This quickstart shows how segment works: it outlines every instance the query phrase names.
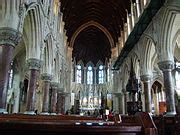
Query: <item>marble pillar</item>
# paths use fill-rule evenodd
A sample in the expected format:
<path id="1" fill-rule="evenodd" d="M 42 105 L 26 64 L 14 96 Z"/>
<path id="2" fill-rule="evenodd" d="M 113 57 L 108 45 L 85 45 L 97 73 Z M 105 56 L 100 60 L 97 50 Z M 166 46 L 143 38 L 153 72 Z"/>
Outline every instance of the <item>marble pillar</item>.
<path id="1" fill-rule="evenodd" d="M 51 114 L 56 114 L 57 112 L 57 93 L 58 87 L 58 83 L 54 82 L 52 82 L 51 85 L 52 90 L 51 103 Z"/>
<path id="2" fill-rule="evenodd" d="M 49 99 L 50 91 L 49 93 L 50 86 L 50 82 L 52 78 L 52 75 L 46 73 L 42 73 L 44 74 L 41 74 L 41 79 L 43 82 L 43 98 L 42 113 L 40 114 L 48 114 L 49 108 Z"/>
<path id="3" fill-rule="evenodd" d="M 41 60 L 33 58 L 27 60 L 27 64 L 29 71 L 29 82 L 28 86 L 27 97 L 26 110 L 25 114 L 34 114 L 35 108 L 35 96 L 37 84 L 37 81 L 39 76 L 39 72 L 41 65 Z"/>
<path id="4" fill-rule="evenodd" d="M 13 29 L 9 28 L 0 28 L 0 113 L 7 113 L 6 108 L 7 102 L 6 104 L 7 97 L 8 83 L 9 77 L 10 63 L 11 63 L 14 50 L 15 46 L 17 45 L 20 40 L 21 34 L 17 31 Z"/>
<path id="5" fill-rule="evenodd" d="M 60 114 L 65 114 L 65 93 L 62 92 L 58 92 L 57 97 L 58 95 L 57 108 L 57 113 Z"/>
<path id="6" fill-rule="evenodd" d="M 158 65 L 160 69 L 161 69 L 163 73 L 164 85 L 166 96 L 166 97 L 167 113 L 165 114 L 170 115 L 174 115 L 176 114 L 175 103 L 174 93 L 175 91 L 173 84 L 172 77 L 172 70 L 174 67 L 174 62 L 170 61 L 161 61 L 163 62 L 159 62 Z"/>
<path id="7" fill-rule="evenodd" d="M 151 114 L 152 110 L 152 103 L 151 99 L 152 101 L 151 94 L 151 76 L 149 75 L 142 75 L 141 78 L 142 83 L 143 81 L 144 89 L 145 103 L 145 112 L 150 112 Z"/>

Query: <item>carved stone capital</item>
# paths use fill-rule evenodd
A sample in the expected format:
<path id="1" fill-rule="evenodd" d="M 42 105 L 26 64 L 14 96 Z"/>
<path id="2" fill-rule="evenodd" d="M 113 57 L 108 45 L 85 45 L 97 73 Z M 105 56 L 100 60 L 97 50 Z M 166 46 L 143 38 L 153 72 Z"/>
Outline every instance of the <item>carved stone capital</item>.
<path id="1" fill-rule="evenodd" d="M 140 76 L 141 80 L 141 81 L 145 82 L 150 81 L 152 77 L 149 75 L 142 75 Z"/>
<path id="2" fill-rule="evenodd" d="M 126 94 L 126 89 L 123 88 L 122 91 L 123 94 Z"/>
<path id="3" fill-rule="evenodd" d="M 169 60 L 165 61 L 163 61 L 158 63 L 159 68 L 163 71 L 170 70 L 172 70 L 174 67 L 174 62 Z"/>
<path id="4" fill-rule="evenodd" d="M 59 88 L 58 91 L 60 93 L 64 93 L 64 88 Z"/>
<path id="5" fill-rule="evenodd" d="M 44 81 L 51 81 L 52 79 L 52 75 L 48 74 L 49 73 L 44 73 L 42 74 L 41 75 L 41 79 Z"/>
<path id="6" fill-rule="evenodd" d="M 68 95 L 66 93 L 62 91 L 58 91 L 58 93 L 62 96 L 66 97 Z"/>
<path id="7" fill-rule="evenodd" d="M 121 97 L 122 95 L 122 93 L 112 93 L 117 97 Z"/>
<path id="8" fill-rule="evenodd" d="M 59 87 L 59 83 L 57 82 L 51 82 L 51 85 L 52 89 L 58 89 Z"/>
<path id="9" fill-rule="evenodd" d="M 15 47 L 20 41 L 21 39 L 21 35 L 22 37 L 21 33 L 14 29 L 10 28 L 0 28 L 0 45 L 11 45 Z"/>
<path id="10" fill-rule="evenodd" d="M 42 61 L 38 59 L 32 58 L 30 59 L 28 59 L 27 62 L 27 67 L 30 69 L 35 69 L 40 70 L 42 63 Z"/>

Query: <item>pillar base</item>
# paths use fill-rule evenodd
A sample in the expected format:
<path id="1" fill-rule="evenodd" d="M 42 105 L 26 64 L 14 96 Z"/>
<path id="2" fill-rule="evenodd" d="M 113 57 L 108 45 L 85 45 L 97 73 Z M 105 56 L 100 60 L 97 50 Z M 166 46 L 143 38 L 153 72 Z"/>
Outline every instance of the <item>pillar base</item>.
<path id="1" fill-rule="evenodd" d="M 55 113 L 50 113 L 50 115 L 58 115 Z"/>
<path id="2" fill-rule="evenodd" d="M 0 108 L 0 114 L 7 114 L 9 113 L 5 110 L 7 109 L 4 109 Z"/>
<path id="3" fill-rule="evenodd" d="M 37 114 L 33 111 L 27 111 L 25 112 L 24 113 L 24 114 L 35 115 Z"/>
<path id="4" fill-rule="evenodd" d="M 40 115 L 49 115 L 49 113 L 47 112 L 41 112 Z"/>
<path id="5" fill-rule="evenodd" d="M 172 116 L 176 115 L 176 112 L 168 112 L 164 115 L 167 116 Z"/>

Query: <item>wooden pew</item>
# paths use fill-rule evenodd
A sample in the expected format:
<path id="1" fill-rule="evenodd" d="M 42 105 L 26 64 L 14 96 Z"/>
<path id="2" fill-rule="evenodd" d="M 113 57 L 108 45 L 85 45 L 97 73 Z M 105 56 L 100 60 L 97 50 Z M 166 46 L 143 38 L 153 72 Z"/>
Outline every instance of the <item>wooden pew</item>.
<path id="1" fill-rule="evenodd" d="M 17 114 L 13 114 L 9 115 L 1 114 L 0 117 L 0 134 L 6 134 L 11 135 L 16 134 L 20 135 L 24 134 L 29 135 L 35 135 L 39 134 L 48 135 L 57 135 L 55 134 L 70 135 L 78 134 L 81 135 L 110 135 L 108 134 L 115 135 L 144 135 L 144 130 L 145 131 L 141 123 L 138 123 L 136 118 L 134 117 L 125 117 L 127 118 L 122 117 L 122 122 L 117 124 L 114 123 L 116 122 L 107 122 L 93 117 L 75 116 L 68 116 L 58 115 L 54 116 L 46 115 L 31 115 Z M 150 134 L 145 134 L 146 135 L 152 135 Z"/>
<path id="2" fill-rule="evenodd" d="M 144 134 L 147 135 L 158 135 L 158 132 L 155 124 L 154 123 L 152 118 L 150 114 L 146 112 L 137 112 L 136 115 L 138 118 L 143 127 L 144 131 Z"/>
<path id="3" fill-rule="evenodd" d="M 157 127 L 158 131 L 158 135 L 179 135 L 180 133 L 180 114 L 176 114 L 178 115 L 170 116 L 162 115 L 158 116 L 154 116 L 153 118 L 154 122 Z"/>

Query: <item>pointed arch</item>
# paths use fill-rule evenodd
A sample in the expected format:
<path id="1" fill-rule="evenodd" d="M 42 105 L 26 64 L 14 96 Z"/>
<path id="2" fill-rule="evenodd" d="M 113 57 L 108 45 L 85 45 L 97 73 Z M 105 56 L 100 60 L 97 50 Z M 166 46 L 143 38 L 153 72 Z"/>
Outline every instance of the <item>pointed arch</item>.
<path id="1" fill-rule="evenodd" d="M 126 87 L 126 85 L 128 81 L 129 77 L 129 65 L 128 67 L 129 64 L 128 63 L 124 63 L 123 65 L 122 72 L 124 80 L 122 80 L 122 88 L 125 89 Z"/>
<path id="2" fill-rule="evenodd" d="M 94 26 L 100 29 L 107 37 L 112 48 L 114 47 L 114 42 L 112 37 L 108 30 L 103 26 L 97 22 L 93 21 L 90 21 L 82 25 L 75 31 L 70 40 L 70 46 L 73 47 L 75 40 L 81 31 L 90 26 Z"/>
<path id="3" fill-rule="evenodd" d="M 82 65 L 80 66 L 84 67 L 84 64 L 82 60 L 81 60 L 77 62 L 77 65 Z"/>
<path id="4" fill-rule="evenodd" d="M 51 74 L 52 72 L 56 73 L 55 72 L 54 70 L 53 72 L 53 66 L 55 71 L 56 60 L 55 62 L 53 56 L 53 47 L 52 49 L 53 42 L 52 35 L 50 34 L 48 34 L 45 39 L 44 42 L 45 44 L 44 49 L 44 53 L 43 57 L 44 55 L 43 59 L 44 63 L 43 68 L 43 72 Z"/>
<path id="5" fill-rule="evenodd" d="M 26 48 L 27 56 L 26 54 L 26 59 L 33 58 L 40 59 L 41 50 L 42 34 L 42 19 L 41 15 L 42 13 L 40 5 L 36 3 L 32 3 L 34 4 L 30 4 L 26 12 L 25 17 L 23 29 L 23 34 L 24 32 L 26 36 L 27 37 L 23 38 L 28 40 L 24 40 Z"/>
<path id="6" fill-rule="evenodd" d="M 90 66 L 94 67 L 94 65 L 92 61 L 89 61 L 86 65 L 86 67 Z"/>
<path id="7" fill-rule="evenodd" d="M 153 67 L 156 57 L 157 59 L 157 54 L 155 48 L 155 44 L 151 37 L 149 36 L 143 35 L 143 37 L 142 37 L 139 45 L 140 45 L 142 46 L 138 48 L 140 48 L 139 52 L 140 50 L 140 57 L 139 60 L 140 58 L 141 73 L 140 71 L 141 75 L 150 74 L 152 74 Z"/>
<path id="8" fill-rule="evenodd" d="M 176 7 L 172 7 L 171 9 L 169 8 L 167 8 L 163 17 L 160 34 L 160 45 L 159 47 L 161 50 L 159 55 L 160 61 L 165 61 L 167 60 L 174 61 L 174 51 L 175 45 L 173 40 L 176 35 L 177 31 L 178 32 L 180 28 L 179 22 L 180 24 L 180 16 L 179 12 L 180 10 L 177 10 Z"/>
<path id="9" fill-rule="evenodd" d="M 100 60 L 99 60 L 96 65 L 96 67 L 100 67 L 98 66 L 103 65 L 103 62 Z"/>
<path id="10" fill-rule="evenodd" d="M 176 33 L 172 41 L 172 46 L 173 50 L 172 51 L 174 52 L 172 52 L 174 55 L 174 59 L 175 57 L 176 61 L 180 61 L 180 56 L 179 52 L 180 48 L 180 28 Z M 177 40 L 178 40 L 178 41 L 177 42 Z"/>
<path id="11" fill-rule="evenodd" d="M 133 51 L 131 54 L 131 58 L 133 63 L 132 62 L 134 70 L 136 74 L 136 78 L 137 77 L 141 74 L 139 73 L 140 67 L 139 62 L 139 58 L 136 52 Z"/>

